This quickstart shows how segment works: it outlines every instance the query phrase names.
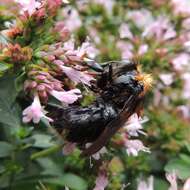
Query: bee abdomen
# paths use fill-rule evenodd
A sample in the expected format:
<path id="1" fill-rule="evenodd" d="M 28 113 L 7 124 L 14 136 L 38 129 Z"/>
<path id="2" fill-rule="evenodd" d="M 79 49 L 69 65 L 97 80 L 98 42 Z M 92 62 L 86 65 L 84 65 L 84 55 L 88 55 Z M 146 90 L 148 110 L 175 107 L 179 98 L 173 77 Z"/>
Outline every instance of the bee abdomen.
<path id="1" fill-rule="evenodd" d="M 68 109 L 60 109 L 60 112 L 62 112 L 61 117 L 56 120 L 53 125 L 59 128 L 67 129 L 67 137 L 66 135 L 67 140 L 71 142 L 82 143 L 92 142 L 96 140 L 105 128 L 106 125 L 111 121 L 115 119 L 118 115 L 118 110 L 112 105 L 105 103 L 99 102 L 95 102 L 95 103 L 89 106 L 85 107 L 80 107 L 76 108 L 76 106 L 71 107 Z"/>

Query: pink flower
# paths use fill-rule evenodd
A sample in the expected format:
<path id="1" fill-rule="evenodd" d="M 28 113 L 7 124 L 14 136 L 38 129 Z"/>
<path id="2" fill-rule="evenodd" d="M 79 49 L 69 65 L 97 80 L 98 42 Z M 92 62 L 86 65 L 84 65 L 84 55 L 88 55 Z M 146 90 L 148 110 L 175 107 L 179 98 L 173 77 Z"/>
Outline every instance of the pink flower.
<path id="1" fill-rule="evenodd" d="M 123 23 L 123 25 L 122 23 L 119 29 L 120 38 L 124 38 L 133 39 L 133 34 L 131 32 L 127 23 Z"/>
<path id="2" fill-rule="evenodd" d="M 134 114 L 129 118 L 127 122 L 124 126 L 124 129 L 126 129 L 129 135 L 132 136 L 138 136 L 138 133 L 145 134 L 141 129 L 143 129 L 142 125 L 140 124 L 145 122 L 149 119 L 146 118 L 142 120 L 141 121 L 136 113 Z"/>
<path id="3" fill-rule="evenodd" d="M 139 47 L 138 54 L 142 56 L 143 55 L 148 51 L 148 45 L 147 44 L 143 44 Z"/>
<path id="4" fill-rule="evenodd" d="M 126 150 L 128 155 L 138 156 L 138 152 L 141 151 L 147 152 L 150 153 L 150 152 L 149 148 L 145 147 L 141 141 L 139 140 L 130 140 L 126 139 L 125 142 Z"/>
<path id="5" fill-rule="evenodd" d="M 153 21 L 153 17 L 150 11 L 145 9 L 139 9 L 141 10 L 137 10 L 129 11 L 127 17 L 128 15 L 128 18 L 132 20 L 137 27 L 141 29 L 146 27 L 152 23 Z"/>
<path id="6" fill-rule="evenodd" d="M 190 40 L 188 41 L 187 41 L 183 44 L 186 50 L 186 51 L 190 53 Z"/>
<path id="7" fill-rule="evenodd" d="M 96 185 L 93 190 L 104 190 L 105 188 L 108 184 L 108 180 L 106 175 L 104 174 L 106 173 L 100 172 L 99 173 L 99 174 L 97 178 L 96 179 Z"/>
<path id="8" fill-rule="evenodd" d="M 85 84 L 89 86 L 91 85 L 90 82 L 90 81 L 95 80 L 93 77 L 83 72 L 79 71 L 76 70 L 70 67 L 62 66 L 60 66 L 64 73 L 73 81 L 77 83 L 81 83 L 80 82 Z"/>
<path id="9" fill-rule="evenodd" d="M 65 91 L 59 91 L 53 90 L 49 93 L 53 96 L 60 101 L 67 104 L 73 104 L 76 100 L 77 102 L 78 98 L 81 98 L 81 91 L 78 89 L 71 89 L 73 90 Z"/>
<path id="10" fill-rule="evenodd" d="M 184 105 L 181 105 L 177 107 L 177 111 L 180 112 L 180 113 L 184 119 L 189 119 L 190 117 L 190 108 L 188 106 Z"/>
<path id="11" fill-rule="evenodd" d="M 137 190 L 153 190 L 154 189 L 153 180 L 153 176 L 149 177 L 147 182 L 142 180 L 140 181 L 139 181 L 138 185 Z"/>
<path id="12" fill-rule="evenodd" d="M 183 17 L 185 17 L 190 15 L 190 11 L 189 6 L 190 8 L 190 4 L 189 0 L 171 0 L 171 4 L 173 7 L 173 11 L 175 15 L 185 16 Z"/>
<path id="13" fill-rule="evenodd" d="M 82 44 L 80 48 L 78 48 L 77 52 L 77 56 L 81 57 L 82 59 L 85 55 L 86 56 L 93 59 L 93 58 L 97 57 L 96 56 L 99 52 L 92 44 L 92 42 L 91 44 L 88 40 L 83 43 Z"/>
<path id="14" fill-rule="evenodd" d="M 122 59 L 131 59 L 133 56 L 133 52 L 132 52 L 134 47 L 133 46 L 133 45 L 127 42 L 123 41 L 118 41 L 116 45 L 117 48 L 121 51 L 121 55 Z"/>
<path id="15" fill-rule="evenodd" d="M 26 11 L 30 14 L 28 15 L 32 15 L 36 10 L 38 8 L 41 6 L 41 3 L 37 2 L 39 1 L 33 0 L 15 0 L 20 4 L 21 4 L 23 12 L 24 11 Z"/>
<path id="16" fill-rule="evenodd" d="M 65 25 L 71 32 L 76 30 L 82 26 L 82 23 L 79 15 L 77 10 L 73 8 L 71 10 L 71 7 L 67 7 L 69 8 L 65 8 L 63 11 L 63 15 L 65 19 L 64 21 Z"/>
<path id="17" fill-rule="evenodd" d="M 190 60 L 190 58 L 189 54 L 185 53 L 180 53 L 182 54 L 178 54 L 175 58 L 171 60 L 171 62 L 175 70 L 180 72 L 184 70 L 189 64 Z"/>
<path id="18" fill-rule="evenodd" d="M 166 178 L 170 184 L 170 186 L 168 190 L 178 190 L 177 185 L 177 176 L 175 172 L 171 172 L 173 173 L 168 173 L 166 174 Z"/>
<path id="19" fill-rule="evenodd" d="M 160 74 L 159 76 L 163 83 L 167 86 L 171 85 L 172 84 L 174 79 L 173 78 L 173 74 L 171 73 L 167 73 L 165 74 Z"/>
<path id="20" fill-rule="evenodd" d="M 35 95 L 34 99 L 32 104 L 23 111 L 23 122 L 26 123 L 30 122 L 31 120 L 35 123 L 39 123 L 40 119 L 43 117 L 50 121 L 50 122 L 54 121 L 52 119 L 46 116 L 45 116 L 44 112 L 45 112 L 42 107 L 40 103 L 40 101 L 38 95 Z"/>
<path id="21" fill-rule="evenodd" d="M 162 97 L 162 95 L 159 89 L 155 89 L 154 92 L 153 105 L 157 107 L 158 105 L 159 107 Z"/>
<path id="22" fill-rule="evenodd" d="M 189 99 L 190 97 L 190 81 L 189 83 L 190 79 L 190 73 L 184 73 L 182 77 L 184 81 L 183 89 L 182 94 L 185 99 Z"/>
<path id="23" fill-rule="evenodd" d="M 189 30 L 190 28 L 190 18 L 186 18 L 188 19 L 184 19 L 182 23 L 182 27 L 187 30 Z"/>
<path id="24" fill-rule="evenodd" d="M 63 153 L 64 155 L 68 155 L 73 153 L 76 147 L 76 143 L 66 142 L 66 143 L 63 148 Z"/>
<path id="25" fill-rule="evenodd" d="M 190 178 L 188 178 L 185 182 L 184 187 L 183 185 L 183 190 L 190 190 Z"/>
<path id="26" fill-rule="evenodd" d="M 59 37 L 60 36 L 62 41 L 64 41 L 69 37 L 70 33 L 67 27 L 66 27 L 64 22 L 62 21 L 60 21 L 56 23 L 55 28 L 54 27 L 55 32 L 59 33 Z"/>
<path id="27" fill-rule="evenodd" d="M 72 38 L 70 39 L 64 43 L 63 49 L 66 51 L 74 51 L 75 46 L 74 39 Z"/>
<path id="28" fill-rule="evenodd" d="M 175 32 L 174 28 L 169 21 L 168 17 L 162 16 L 161 16 L 156 19 L 158 20 L 156 20 L 146 27 L 142 35 L 142 36 L 147 38 L 151 38 L 155 37 L 158 40 L 168 40 L 175 37 L 176 35 L 176 30 Z"/>

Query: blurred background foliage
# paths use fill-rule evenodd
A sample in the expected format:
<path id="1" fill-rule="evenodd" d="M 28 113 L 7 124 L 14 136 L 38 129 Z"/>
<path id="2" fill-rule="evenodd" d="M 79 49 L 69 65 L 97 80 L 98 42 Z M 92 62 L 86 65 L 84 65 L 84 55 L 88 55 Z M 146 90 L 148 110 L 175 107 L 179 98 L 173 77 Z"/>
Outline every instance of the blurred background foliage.
<path id="1" fill-rule="evenodd" d="M 130 190 L 136 189 L 137 179 L 147 177 L 153 175 L 155 179 L 155 190 L 166 190 L 168 185 L 165 179 L 165 172 L 176 170 L 181 181 L 190 177 L 190 123 L 189 98 L 184 97 L 183 93 L 190 93 L 190 92 L 184 92 L 184 81 L 183 76 L 189 69 L 180 71 L 176 70 L 172 60 L 181 53 L 189 54 L 179 39 L 190 31 L 183 28 L 182 24 L 187 16 L 175 14 L 169 1 L 157 0 L 124 0 L 84 1 L 70 1 L 70 5 L 66 6 L 61 9 L 57 20 L 64 20 L 67 25 L 73 25 L 72 31 L 79 44 L 85 40 L 87 35 L 96 46 L 98 51 L 96 61 L 101 62 L 112 60 L 120 60 L 126 58 L 125 52 L 126 48 L 130 48 L 129 44 L 133 44 L 132 56 L 129 58 L 137 58 L 142 65 L 143 70 L 152 74 L 154 81 L 153 89 L 145 101 L 145 109 L 144 114 L 148 117 L 149 121 L 143 125 L 148 136 L 143 137 L 143 141 L 151 150 L 151 154 L 141 153 L 136 157 L 128 156 L 125 150 L 117 149 L 111 149 L 109 154 L 105 159 L 110 160 L 109 166 L 110 180 L 109 185 L 107 189 L 114 190 L 120 190 L 123 184 L 131 184 L 126 188 Z M 11 82 L 14 76 L 7 76 L 0 79 L 0 180 L 0 189 L 19 189 L 55 190 L 64 189 L 66 185 L 72 190 L 81 190 L 92 189 L 97 173 L 97 168 L 90 168 L 90 159 L 81 158 L 77 149 L 72 155 L 66 156 L 62 155 L 61 144 L 57 135 L 44 121 L 34 130 L 34 126 L 27 127 L 20 121 L 21 111 L 18 105 L 12 105 L 17 95 L 17 91 Z M 143 29 L 138 27 L 129 17 L 129 11 L 147 9 L 155 19 L 160 15 L 168 16 L 167 17 L 176 31 L 176 36 L 169 40 L 158 39 L 154 36 L 149 38 L 142 38 Z M 0 1 L 0 29 L 6 29 L 6 21 L 12 20 L 15 9 L 9 8 L 8 2 Z M 132 38 L 121 39 L 119 29 L 122 23 L 127 23 L 133 36 Z M 148 50 L 142 55 L 138 55 L 138 47 L 143 44 L 148 44 Z M 172 74 L 172 82 L 167 85 L 167 80 L 160 77 L 162 73 Z M 0 72 L 7 68 L 0 64 Z M 124 44 L 124 49 L 120 48 L 119 42 Z M 0 36 L 1 43 L 4 39 Z M 190 64 L 190 58 L 187 63 Z"/>

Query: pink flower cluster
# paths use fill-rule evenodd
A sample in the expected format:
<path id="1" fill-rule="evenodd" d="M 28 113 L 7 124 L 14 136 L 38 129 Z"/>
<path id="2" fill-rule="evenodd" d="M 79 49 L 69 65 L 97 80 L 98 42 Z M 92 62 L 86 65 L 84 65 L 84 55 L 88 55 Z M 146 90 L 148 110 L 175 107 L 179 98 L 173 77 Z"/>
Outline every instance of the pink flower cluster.
<path id="1" fill-rule="evenodd" d="M 38 58 L 41 58 L 42 62 L 38 67 L 34 67 L 27 73 L 28 78 L 24 84 L 24 90 L 28 93 L 34 98 L 36 93 L 44 103 L 46 103 L 50 95 L 55 97 L 58 100 L 66 105 L 71 104 L 78 100 L 78 98 L 82 98 L 81 91 L 75 86 L 80 83 L 84 85 L 90 86 L 92 80 L 96 80 L 85 70 L 85 65 L 83 65 L 86 59 L 87 61 L 91 51 L 91 47 L 89 42 L 84 42 L 80 48 L 75 49 L 73 40 L 69 40 L 69 41 L 48 46 L 50 47 L 45 51 L 41 51 L 37 53 Z M 65 85 L 74 87 L 73 89 L 69 90 L 64 90 Z M 23 119 L 24 123 L 30 121 L 29 119 Z M 39 117 L 43 117 L 42 113 Z M 57 79 L 58 77 L 63 79 Z M 34 114 L 39 113 L 38 111 Z"/>
<path id="2" fill-rule="evenodd" d="M 154 190 L 154 182 L 153 184 L 154 180 L 152 175 L 151 177 L 149 177 L 147 182 L 143 180 L 140 180 L 138 183 L 138 185 L 137 190 Z M 176 173 L 174 172 L 170 173 L 166 173 L 166 178 L 170 185 L 171 186 L 167 189 L 170 190 L 178 190 L 177 177 Z M 188 178 L 183 185 L 182 189 L 181 187 L 180 189 L 183 190 L 189 190 L 190 188 L 190 178 Z"/>
<path id="3" fill-rule="evenodd" d="M 88 39 L 79 47 L 75 48 L 75 42 L 73 38 L 70 38 L 70 23 L 68 26 L 67 22 L 58 21 L 50 30 L 53 36 L 59 34 L 59 37 L 56 42 L 50 45 L 44 45 L 38 48 L 33 54 L 31 59 L 34 58 L 39 62 L 26 66 L 27 78 L 24 83 L 24 89 L 25 93 L 29 95 L 33 99 L 33 103 L 29 107 L 24 110 L 23 115 L 23 122 L 27 123 L 33 120 L 34 123 L 38 123 L 42 117 L 44 117 L 51 121 L 51 119 L 46 117 L 44 109 L 42 107 L 40 101 L 44 104 L 48 103 L 49 96 L 52 96 L 65 105 L 72 104 L 82 97 L 82 94 L 80 90 L 78 85 L 91 86 L 91 82 L 95 79 L 88 70 L 89 68 L 87 63 L 93 61 L 92 59 L 96 56 L 98 52 Z M 20 2 L 23 8 L 21 14 L 28 14 L 33 17 L 41 9 L 45 7 L 53 14 L 62 3 L 62 0 L 55 0 L 41 1 L 31 0 L 27 2 Z M 27 20 L 30 17 L 26 17 Z"/>
<path id="4" fill-rule="evenodd" d="M 139 118 L 137 114 L 135 113 L 130 117 L 124 126 L 122 131 L 121 133 L 121 137 L 119 140 L 121 145 L 122 144 L 124 146 L 128 155 L 137 156 L 138 156 L 139 151 L 147 152 L 150 153 L 150 152 L 149 148 L 145 147 L 140 139 L 135 139 L 131 139 L 131 137 L 135 137 L 137 138 L 139 135 L 140 134 L 146 135 L 146 133 L 142 131 L 143 127 L 142 128 L 142 123 L 146 122 L 149 119 L 145 118 L 142 118 L 144 119 Z"/>

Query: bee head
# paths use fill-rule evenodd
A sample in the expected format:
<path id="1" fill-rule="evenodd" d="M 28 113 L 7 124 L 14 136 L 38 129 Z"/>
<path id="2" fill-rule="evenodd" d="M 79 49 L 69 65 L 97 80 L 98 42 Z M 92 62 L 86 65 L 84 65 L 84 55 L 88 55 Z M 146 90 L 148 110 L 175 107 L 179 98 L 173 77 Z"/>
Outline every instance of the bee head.
<path id="1" fill-rule="evenodd" d="M 126 90 L 126 92 L 134 94 L 134 93 L 138 94 L 143 95 L 152 87 L 152 84 L 153 80 L 151 75 L 150 74 L 146 74 L 142 72 L 140 66 L 136 64 L 132 63 L 130 64 L 132 65 L 123 65 L 118 68 L 115 72 L 113 76 L 113 84 L 121 88 L 123 94 Z"/>

